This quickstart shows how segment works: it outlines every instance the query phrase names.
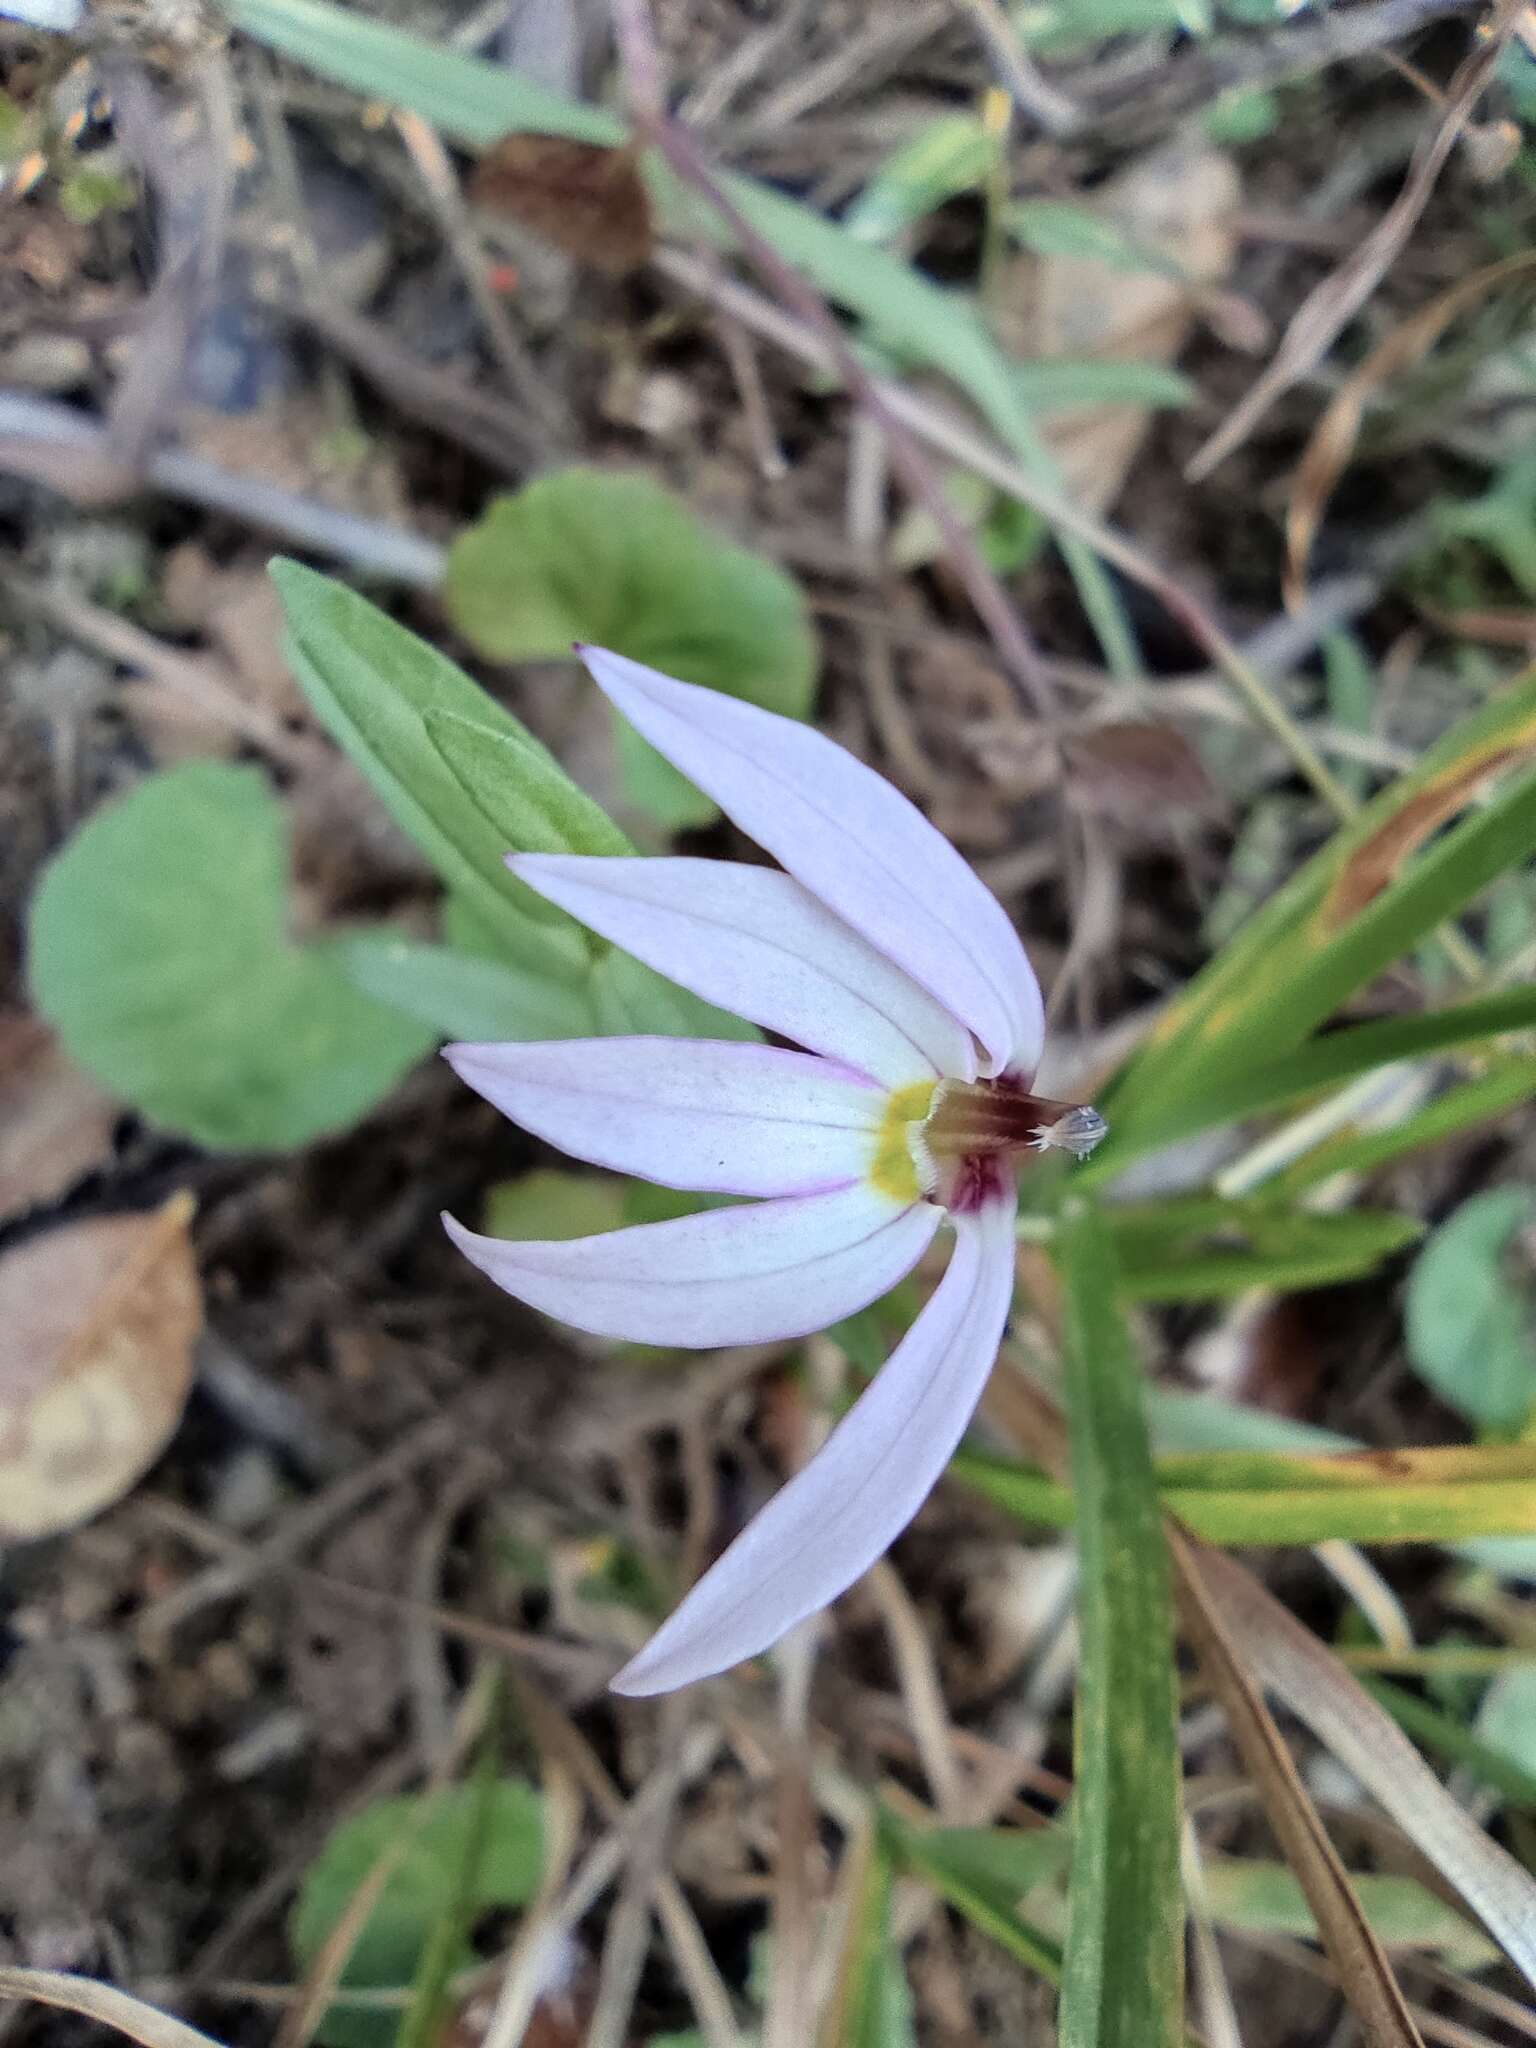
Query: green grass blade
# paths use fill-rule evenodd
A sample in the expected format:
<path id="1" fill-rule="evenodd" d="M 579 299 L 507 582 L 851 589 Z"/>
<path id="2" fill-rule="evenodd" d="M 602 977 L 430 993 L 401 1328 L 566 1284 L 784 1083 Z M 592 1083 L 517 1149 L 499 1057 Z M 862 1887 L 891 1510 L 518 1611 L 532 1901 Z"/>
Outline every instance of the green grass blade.
<path id="1" fill-rule="evenodd" d="M 1362 1675 L 1359 1682 L 1418 1745 L 1466 1768 L 1510 1802 L 1536 1812 L 1536 1776 L 1522 1767 L 1517 1760 L 1492 1746 L 1422 1698 L 1395 1685 Z"/>
<path id="2" fill-rule="evenodd" d="M 1179 1869 L 1180 1790 L 1169 1575 L 1160 1511 L 1142 1407 L 1141 1373 L 1114 1296 L 1114 1244 L 1094 1206 L 1075 1194 L 1063 1205 L 1058 1250 L 1065 1290 L 1065 1366 L 1081 1577 L 1079 1604 L 1081 1655 L 1075 1734 L 1074 1848 L 1060 2018 L 1063 2048 L 1171 2048 L 1182 2039 L 1182 1899 Z"/>

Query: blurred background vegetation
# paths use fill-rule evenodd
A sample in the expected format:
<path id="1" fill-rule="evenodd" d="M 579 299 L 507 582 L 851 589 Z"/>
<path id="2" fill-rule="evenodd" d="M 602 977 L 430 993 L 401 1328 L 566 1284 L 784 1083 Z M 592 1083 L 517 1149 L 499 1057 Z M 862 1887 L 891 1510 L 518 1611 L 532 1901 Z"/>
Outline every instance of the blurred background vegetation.
<path id="1" fill-rule="evenodd" d="M 334 2048 L 923 2043 L 1506 2044 L 1536 2035 L 1536 878 L 1536 15 L 1515 1 L 637 0 L 378 0 L 15 0 L 0 22 L 0 1986 L 0 2028 L 28 2043 L 133 2038 Z M 473 1100 L 431 1054 L 441 1039 L 742 1031 L 523 890 L 506 849 L 750 853 L 707 800 L 611 715 L 568 652 L 578 637 L 827 728 L 921 803 L 1016 917 L 1051 1001 L 1050 1094 L 1098 1100 L 1112 1135 L 1086 1168 L 1027 1172 L 1013 1329 L 968 1449 L 910 1534 L 803 1644 L 670 1703 L 610 1701 L 604 1680 L 898 1340 L 932 1274 L 811 1343 L 692 1358 L 584 1341 L 498 1297 L 441 1238 L 443 1208 L 505 1235 L 575 1235 L 677 1213 L 690 1199 L 570 1167 Z"/>

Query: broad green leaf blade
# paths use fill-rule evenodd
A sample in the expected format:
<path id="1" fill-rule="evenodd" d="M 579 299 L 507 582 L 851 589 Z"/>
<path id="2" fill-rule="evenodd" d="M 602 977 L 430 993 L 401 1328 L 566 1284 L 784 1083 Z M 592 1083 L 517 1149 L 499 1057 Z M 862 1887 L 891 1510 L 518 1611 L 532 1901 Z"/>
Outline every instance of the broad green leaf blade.
<path id="1" fill-rule="evenodd" d="M 428 736 L 469 799 L 495 828 L 508 851 L 615 857 L 634 853 L 632 844 L 595 801 L 577 786 L 544 749 L 521 732 L 500 729 L 455 711 L 428 709 L 422 717 Z"/>
<path id="2" fill-rule="evenodd" d="M 305 1876 L 289 1921 L 289 1939 L 301 1969 L 310 1966 L 382 1853 L 404 1833 L 411 1838 L 353 1948 L 341 1982 L 345 1988 L 409 1987 L 420 1967 L 433 1931 L 452 1902 L 465 1864 L 466 1836 L 480 1836 L 471 1897 L 475 1911 L 524 1906 L 537 1891 L 544 1856 L 542 1808 L 537 1792 L 521 1780 L 496 1780 L 488 1790 L 470 1782 L 437 1794 L 413 1794 L 376 1801 L 335 1829 Z M 318 2037 L 330 2048 L 386 2048 L 397 2028 L 393 2017 L 337 2004 L 327 2013 Z M 471 1963 L 474 1953 L 465 1941 L 453 1967 Z"/>
<path id="3" fill-rule="evenodd" d="M 706 1002 L 662 976 L 618 948 L 611 948 L 595 963 L 591 975 L 592 997 L 599 1035 L 648 1034 L 755 1042 L 761 1036 L 756 1027 Z"/>
<path id="4" fill-rule="evenodd" d="M 1432 1236 L 1415 1263 L 1407 1290 L 1405 1332 L 1410 1361 L 1443 1399 L 1477 1429 L 1508 1434 L 1518 1432 L 1536 1410 L 1536 1294 L 1517 1280 L 1513 1256 L 1516 1242 L 1536 1221 L 1536 1188 L 1509 1185 L 1467 1200 Z"/>
<path id="5" fill-rule="evenodd" d="M 1063 1203 L 1057 1248 L 1064 1288 L 1064 1363 L 1081 1574 L 1079 1598 L 1080 1665 L 1075 1717 L 1074 1851 L 1059 2025 L 1064 2048 L 1174 2048 L 1182 2039 L 1182 1895 L 1179 1868 L 1180 1789 L 1171 1598 L 1162 1523 L 1141 1403 L 1141 1373 L 1115 1298 L 1114 1243 L 1092 1202 L 1075 1192 Z"/>
<path id="6" fill-rule="evenodd" d="M 352 934 L 337 943 L 335 958 L 352 983 L 367 994 L 427 1026 L 440 1037 L 482 1042 L 539 1040 L 596 1035 L 592 1004 L 582 990 L 569 982 L 551 982 L 493 960 L 387 933 Z"/>
<path id="7" fill-rule="evenodd" d="M 806 716 L 813 696 L 816 650 L 803 597 L 794 581 L 770 561 L 718 538 L 672 493 L 646 476 L 574 467 L 536 480 L 515 494 L 498 497 L 451 549 L 445 598 L 452 621 L 480 651 L 500 661 L 572 657 L 573 642 L 595 643 L 689 681 L 736 695 L 786 716 Z M 710 822 L 717 808 L 622 723 L 620 759 L 630 799 L 673 829 Z"/>
<path id="8" fill-rule="evenodd" d="M 431 1037 L 422 1027 L 355 988 L 340 969 L 330 941 L 296 945 L 288 937 L 288 863 L 285 815 L 260 773 L 250 768 L 201 761 L 158 774 L 96 812 L 46 869 L 31 908 L 29 970 L 35 1000 L 73 1056 L 157 1124 L 220 1149 L 287 1148 L 346 1127 L 373 1108 L 427 1049 Z"/>
<path id="9" fill-rule="evenodd" d="M 485 814 L 466 799 L 463 788 L 427 735 L 423 718 L 428 709 L 456 711 L 536 753 L 544 751 L 534 738 L 454 664 L 346 587 L 296 563 L 278 558 L 270 568 L 286 614 L 291 664 L 317 714 L 375 789 L 396 822 L 421 849 L 449 889 L 461 896 L 519 964 L 546 979 L 582 980 L 591 952 L 575 924 L 515 880 L 505 867 L 506 841 Z"/>

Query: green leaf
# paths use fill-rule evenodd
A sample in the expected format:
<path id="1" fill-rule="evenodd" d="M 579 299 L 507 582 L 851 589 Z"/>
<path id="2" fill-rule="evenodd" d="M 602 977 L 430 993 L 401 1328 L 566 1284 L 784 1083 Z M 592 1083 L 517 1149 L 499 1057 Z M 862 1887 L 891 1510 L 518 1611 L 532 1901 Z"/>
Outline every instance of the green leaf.
<path id="1" fill-rule="evenodd" d="M 599 1035 L 649 1034 L 750 1041 L 761 1038 L 756 1027 L 721 1010 L 661 976 L 628 954 L 614 947 L 595 963 L 591 975 L 592 997 Z"/>
<path id="2" fill-rule="evenodd" d="M 544 748 L 523 732 L 500 729 L 454 711 L 427 709 L 423 719 L 428 736 L 469 798 L 499 833 L 506 849 L 522 852 L 616 857 L 634 853 L 633 845 L 595 801 L 579 788 Z"/>
<path id="3" fill-rule="evenodd" d="M 963 389 L 1032 474 L 1060 489 L 1062 474 L 1013 389 L 1012 364 L 991 338 L 973 302 L 945 290 L 881 249 L 860 242 L 810 207 L 746 178 L 726 177 L 726 190 L 751 224 L 834 301 L 863 318 L 880 342 L 915 365 L 942 373 Z M 625 126 L 605 111 L 561 99 L 502 65 L 474 59 L 361 17 L 326 0 L 220 0 L 226 16 L 254 36 L 356 91 L 412 109 L 469 147 L 484 148 L 516 129 L 617 145 L 625 140 Z M 1113 672 L 1132 675 L 1140 669 L 1134 639 L 1113 582 L 1099 560 L 1081 543 L 1063 536 L 1059 544 Z M 723 243 L 730 238 L 704 207 L 651 155 L 644 162 L 662 220 L 695 236 L 715 232 Z"/>
<path id="4" fill-rule="evenodd" d="M 1387 1018 L 1334 1031 L 1314 1039 L 1292 1053 L 1246 1069 L 1137 1122 L 1134 1148 L 1139 1153 L 1238 1118 L 1259 1115 L 1398 1061 L 1475 1045 L 1504 1034 L 1536 1028 L 1536 988 L 1529 985 L 1463 1001 L 1438 1010 Z M 1531 1087 L 1536 1093 L 1536 1062 L 1530 1063 Z"/>
<path id="5" fill-rule="evenodd" d="M 350 1125 L 372 1109 L 428 1047 L 430 1034 L 351 985 L 332 942 L 297 944 L 288 937 L 288 860 L 283 809 L 255 769 L 202 761 L 158 774 L 96 812 L 47 868 L 31 906 L 29 967 L 34 998 L 74 1057 L 153 1121 L 215 1148 L 284 1148 Z"/>
<path id="6" fill-rule="evenodd" d="M 1500 1951 L 1477 1927 L 1414 1879 L 1392 1875 L 1351 1873 L 1351 1884 L 1368 1922 L 1384 1946 L 1436 1951 L 1455 1969 L 1476 1970 L 1498 1960 Z M 1218 1926 L 1317 1940 L 1317 1928 L 1298 1878 L 1286 1864 L 1256 1859 L 1207 1856 L 1202 1863 L 1203 1884 L 1211 1914 Z"/>
<path id="7" fill-rule="evenodd" d="M 1105 1218 L 1115 1237 L 1124 1298 L 1151 1301 L 1216 1299 L 1260 1285 L 1295 1290 L 1331 1284 L 1369 1272 L 1385 1258 L 1417 1240 L 1422 1230 L 1416 1218 L 1368 1209 L 1329 1215 L 1277 1205 L 1266 1198 L 1242 1199 L 1196 1196 L 1113 1206 Z"/>
<path id="8" fill-rule="evenodd" d="M 1015 391 L 1031 413 L 1046 413 L 1092 405 L 1131 404 L 1154 408 L 1180 408 L 1192 402 L 1196 387 L 1178 371 L 1149 362 L 1061 358 L 1017 363 L 1014 373 Z"/>
<path id="9" fill-rule="evenodd" d="M 1182 2040 L 1182 1898 L 1179 1869 L 1180 1783 L 1171 1595 L 1161 1513 L 1142 1411 L 1140 1369 L 1116 1301 L 1114 1242 L 1093 1204 L 1076 1192 L 1063 1203 L 1057 1248 L 1064 1288 L 1064 1363 L 1081 1576 L 1079 1593 L 1080 1667 L 1074 1718 L 1075 1778 L 1073 1859 L 1059 2026 L 1063 2048 L 1100 2048 L 1133 2040 L 1143 2048 L 1175 2048 Z"/>
<path id="10" fill-rule="evenodd" d="M 1153 271 L 1166 275 L 1181 276 L 1180 267 L 1164 254 L 1141 246 L 1122 229 L 1095 209 L 1069 201 L 1030 200 L 1013 202 L 1003 212 L 1003 222 L 1009 233 L 1039 257 L 1064 257 L 1094 261 L 1131 272 Z"/>
<path id="11" fill-rule="evenodd" d="M 892 1925 L 893 1868 L 885 1841 L 877 1836 L 861 1869 L 862 1881 L 850 1905 L 850 1922 L 845 1938 L 836 2040 L 848 2048 L 915 2048 L 912 2003 L 901 1952 L 894 1939 Z"/>
<path id="12" fill-rule="evenodd" d="M 1065 1828 L 1011 1829 L 991 1828 L 915 1829 L 885 1811 L 880 1822 L 895 1855 L 905 1867 L 926 1880 L 951 1906 L 1013 1956 L 1054 1983 L 1060 1982 L 1061 1950 L 1053 1937 L 1024 1918 L 1019 1910 L 1021 1901 L 1040 1883 L 1064 1870 L 1070 1853 L 1070 1836 Z"/>
<path id="13" fill-rule="evenodd" d="M 1270 899 L 1159 1020 L 1143 1048 L 1101 1104 L 1111 1121 L 1111 1136 L 1082 1171 L 1089 1181 L 1111 1174 L 1140 1147 L 1142 1127 L 1163 1123 L 1212 1091 L 1291 1052 L 1348 998 L 1475 899 L 1501 873 L 1519 868 L 1536 848 L 1536 784 L 1523 768 L 1536 743 L 1535 673 L 1448 734 L 1413 771 L 1384 791 Z M 1496 794 L 1472 804 L 1484 784 L 1511 766 Z M 1445 826 L 1460 805 L 1460 821 Z"/>
<path id="14" fill-rule="evenodd" d="M 291 561 L 277 559 L 270 568 L 284 608 L 293 670 L 321 720 L 372 785 L 396 822 L 421 849 L 448 887 L 498 936 L 503 951 L 543 979 L 580 981 L 591 952 L 577 925 L 515 879 L 505 867 L 508 841 L 476 803 L 468 802 L 461 782 L 428 736 L 423 718 L 429 710 L 453 711 L 519 745 L 525 758 L 541 756 L 560 774 L 538 741 L 453 663 L 343 585 Z"/>
<path id="15" fill-rule="evenodd" d="M 542 1806 L 537 1792 L 523 1781 L 507 1777 L 486 1788 L 467 1782 L 439 1794 L 415 1794 L 376 1801 L 333 1831 L 303 1881 L 290 1918 L 289 1938 L 299 1968 L 308 1969 L 377 1861 L 404 1835 L 410 1839 L 351 1953 L 342 1981 L 345 1989 L 410 1987 L 434 1930 L 453 1904 L 465 1870 L 466 1838 L 481 1835 L 467 1902 L 474 1913 L 524 1905 L 536 1894 L 543 1863 Z M 393 2016 L 351 2009 L 338 2002 L 325 2016 L 317 2037 L 330 2048 L 379 2048 L 394 2035 Z M 467 1966 L 474 1954 L 466 1941 L 451 1967 Z"/>
<path id="16" fill-rule="evenodd" d="M 1291 1199 L 1340 1172 L 1363 1174 L 1496 1118 L 1536 1095 L 1536 1059 L 1518 1055 L 1489 1061 L 1489 1071 L 1453 1088 L 1394 1126 L 1379 1130 L 1341 1129 L 1312 1149 L 1268 1185 L 1274 1197 Z"/>
<path id="17" fill-rule="evenodd" d="M 1421 1696 L 1362 1673 L 1360 1682 L 1419 1746 L 1465 1768 L 1502 1794 L 1506 1801 L 1536 1813 L 1536 1754 L 1532 1753 L 1531 1727 L 1535 1727 L 1533 1692 L 1536 1688 L 1536 1666 L 1513 1672 L 1491 1688 L 1475 1734 Z"/>
<path id="18" fill-rule="evenodd" d="M 629 1220 L 626 1214 L 627 1181 L 618 1176 L 556 1168 L 538 1168 L 492 1186 L 487 1192 L 481 1228 L 489 1235 L 509 1239 L 567 1241 L 617 1228 Z"/>
<path id="19" fill-rule="evenodd" d="M 643 475 L 575 468 L 538 479 L 514 495 L 497 498 L 450 552 L 445 599 L 454 623 L 478 649 L 499 661 L 570 657 L 573 642 L 594 642 L 688 681 L 725 691 L 786 715 L 804 716 L 812 701 L 816 649 L 798 585 L 767 560 L 718 539 L 676 496 Z M 631 732 L 619 753 L 631 798 L 671 827 L 708 822 L 716 808 Z"/>
<path id="20" fill-rule="evenodd" d="M 492 959 L 383 932 L 353 934 L 337 943 L 335 958 L 356 988 L 427 1026 L 440 1037 L 482 1042 L 539 1040 L 591 1035 L 594 1031 L 593 1006 L 583 990 L 568 982 L 552 982 Z"/>
<path id="21" fill-rule="evenodd" d="M 845 231 L 857 240 L 875 243 L 889 241 L 948 200 L 981 187 L 1000 158 L 1003 135 L 971 113 L 941 115 L 927 124 L 878 166 L 841 221 Z"/>
<path id="22" fill-rule="evenodd" d="M 1405 1330 L 1409 1355 L 1417 1370 L 1450 1406 L 1478 1429 L 1499 1433 L 1517 1433 L 1536 1407 L 1536 1297 L 1529 1282 L 1519 1285 L 1509 1264 L 1515 1239 L 1536 1221 L 1536 1189 L 1510 1185 L 1467 1200 L 1433 1235 L 1414 1265 L 1407 1292 Z"/>

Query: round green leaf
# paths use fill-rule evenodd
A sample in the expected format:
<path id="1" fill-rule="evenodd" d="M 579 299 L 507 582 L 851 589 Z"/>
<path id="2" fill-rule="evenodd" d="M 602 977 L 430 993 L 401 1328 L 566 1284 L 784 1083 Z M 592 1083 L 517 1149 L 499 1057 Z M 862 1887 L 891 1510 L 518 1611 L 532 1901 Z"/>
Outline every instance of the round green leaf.
<path id="1" fill-rule="evenodd" d="M 1417 1369 L 1447 1403 L 1478 1428 L 1499 1433 L 1518 1431 L 1536 1406 L 1536 1317 L 1529 1285 L 1522 1287 L 1510 1269 L 1509 1250 L 1516 1233 L 1536 1222 L 1536 1190 L 1511 1185 L 1466 1201 L 1431 1238 L 1413 1268 L 1407 1293 L 1406 1335 L 1409 1354 Z"/>
<path id="2" fill-rule="evenodd" d="M 378 1800 L 335 1829 L 305 1876 L 290 1919 L 289 1939 L 300 1968 L 308 1969 L 381 1856 L 404 1834 L 410 1838 L 353 1948 L 340 1983 L 350 1989 L 411 1986 L 429 1938 L 456 1901 L 462 1901 L 471 1919 L 488 1908 L 523 1906 L 537 1891 L 543 1860 L 542 1808 L 538 1793 L 524 1781 L 508 1778 L 489 1785 L 467 1782 L 438 1795 L 416 1794 Z M 337 2004 L 325 2015 L 319 2037 L 334 2048 L 370 2048 L 393 2033 L 392 2024 L 380 2029 L 378 2012 Z M 456 1969 L 472 1960 L 467 1943 L 451 1965 Z"/>
<path id="3" fill-rule="evenodd" d="M 514 495 L 499 497 L 451 549 L 444 600 L 455 625 L 483 654 L 502 661 L 570 657 L 573 641 L 594 642 L 688 681 L 731 693 L 785 715 L 806 716 L 814 693 L 815 645 L 802 595 L 793 580 L 768 560 L 719 539 L 674 495 L 645 476 L 574 468 L 535 481 Z M 671 828 L 708 822 L 715 808 L 633 734 L 625 733 L 619 754 L 630 799 Z"/>
<path id="4" fill-rule="evenodd" d="M 35 1000 L 74 1057 L 153 1121 L 214 1148 L 283 1148 L 350 1125 L 378 1102 L 430 1044 L 430 1032 L 354 987 L 326 942 L 295 944 L 287 934 L 287 855 L 284 814 L 261 774 L 253 769 L 201 761 L 158 774 L 95 813 L 47 868 L 31 908 L 29 973 Z"/>

